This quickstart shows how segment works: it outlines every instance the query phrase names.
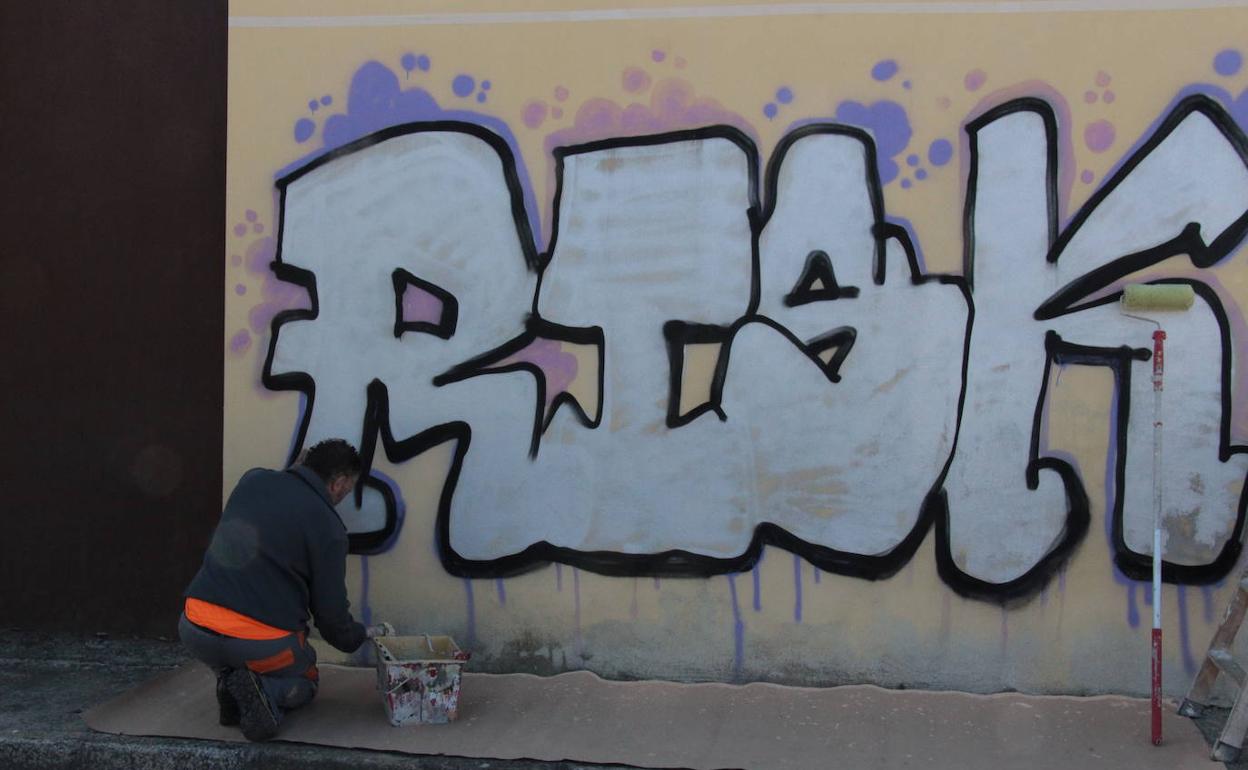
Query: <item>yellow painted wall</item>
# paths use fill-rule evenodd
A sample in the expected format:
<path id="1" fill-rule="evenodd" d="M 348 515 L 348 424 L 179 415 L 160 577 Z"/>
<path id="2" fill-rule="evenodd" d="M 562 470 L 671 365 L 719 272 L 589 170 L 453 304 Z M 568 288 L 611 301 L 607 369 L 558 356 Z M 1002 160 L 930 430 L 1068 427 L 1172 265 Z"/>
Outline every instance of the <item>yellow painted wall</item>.
<path id="1" fill-rule="evenodd" d="M 265 389 L 260 378 L 273 310 L 296 301 L 267 271 L 278 217 L 274 175 L 316 154 L 325 117 L 345 108 L 352 75 L 369 60 L 382 63 L 398 76 L 401 88 L 423 88 L 442 105 L 500 118 L 514 132 L 548 238 L 555 186 L 550 134 L 572 126 L 579 108 L 591 99 L 644 104 L 668 80 L 738 116 L 766 160 L 782 137 L 799 120 L 834 120 L 838 103 L 889 100 L 903 107 L 913 133 L 907 148 L 895 156 L 900 176 L 883 186 L 886 211 L 912 223 L 930 272 L 960 272 L 965 181 L 964 124 L 990 106 L 1021 95 L 1061 101 L 1062 164 L 1074 175 L 1061 219 L 1066 221 L 1187 87 L 1207 83 L 1238 96 L 1248 83 L 1248 68 L 1220 75 L 1214 56 L 1242 45 L 1248 9 L 1102 11 L 1098 2 L 1076 12 L 999 12 L 994 3 L 873 4 L 804 6 L 685 1 L 677 14 L 661 2 L 629 2 L 630 13 L 602 14 L 609 5 L 565 0 L 532 8 L 528 3 L 238 0 L 231 4 L 229 99 L 224 482 L 224 495 L 247 467 L 283 464 L 299 412 L 299 395 Z M 481 669 L 550 672 L 583 667 L 611 676 L 833 683 L 857 681 L 977 690 L 1145 692 L 1148 673 L 1148 585 L 1115 577 L 1107 535 L 1103 471 L 1109 450 L 1110 373 L 1102 368 L 1066 367 L 1051 413 L 1048 442 L 1073 454 L 1085 474 L 1092 524 L 1068 563 L 1041 589 L 1005 603 L 961 597 L 937 577 L 932 531 L 900 573 L 879 582 L 824 573 L 789 553 L 769 546 L 755 571 L 706 577 L 610 577 L 555 564 L 500 581 L 449 576 L 438 560 L 433 531 L 437 497 L 452 451 L 447 444 L 396 467 L 380 458 L 376 466 L 402 487 L 407 512 L 397 542 L 385 554 L 349 558 L 352 604 L 407 631 L 449 633 L 474 650 Z M 1183 692 L 1234 584 L 1237 566 L 1219 586 L 1165 586 L 1166 690 Z M 1248 297 L 1242 261 L 1237 253 L 1209 271 L 1238 301 Z M 1090 149 L 1083 131 L 1097 120 L 1112 124 L 1115 139 L 1103 152 Z M 938 138 L 952 142 L 954 159 L 936 166 L 926 152 Z M 467 98 L 455 95 L 451 81 L 458 74 L 470 74 L 476 84 Z M 526 105 L 544 103 L 547 115 L 538 127 L 525 125 Z M 873 66 L 891 58 L 899 68 L 888 80 L 872 78 Z M 628 92 L 628 69 L 642 70 L 652 85 Z M 404 68 L 404 54 L 427 55 L 430 69 Z M 309 139 L 295 140 L 300 119 L 314 123 Z M 686 365 L 709 369 L 714 355 L 697 355 Z"/>

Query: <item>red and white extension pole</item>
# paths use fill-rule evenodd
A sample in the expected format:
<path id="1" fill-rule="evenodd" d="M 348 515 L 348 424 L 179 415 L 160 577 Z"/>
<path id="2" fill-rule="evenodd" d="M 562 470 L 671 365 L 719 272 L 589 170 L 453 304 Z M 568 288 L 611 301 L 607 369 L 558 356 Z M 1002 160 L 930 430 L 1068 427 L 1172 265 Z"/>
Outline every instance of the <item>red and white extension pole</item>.
<path id="1" fill-rule="evenodd" d="M 1161 575 L 1162 570 L 1161 541 L 1162 513 L 1162 483 L 1161 479 L 1162 459 L 1162 400 L 1164 365 L 1164 348 L 1165 332 L 1159 328 L 1153 332 L 1153 376 L 1154 406 L 1153 481 L 1154 519 L 1152 575 L 1152 608 L 1153 612 L 1151 662 L 1151 740 L 1154 745 L 1162 744 L 1162 715 L 1161 710 L 1162 676 Z"/>

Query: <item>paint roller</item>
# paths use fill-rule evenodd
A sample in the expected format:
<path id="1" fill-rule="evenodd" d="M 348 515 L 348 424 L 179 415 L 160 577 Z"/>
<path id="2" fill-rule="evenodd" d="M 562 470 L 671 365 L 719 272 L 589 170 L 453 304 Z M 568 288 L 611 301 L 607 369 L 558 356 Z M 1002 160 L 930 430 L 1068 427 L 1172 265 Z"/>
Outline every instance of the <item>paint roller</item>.
<path id="1" fill-rule="evenodd" d="M 1153 614 L 1151 658 L 1151 738 L 1154 746 L 1162 743 L 1161 706 L 1162 631 L 1161 624 L 1161 568 L 1162 484 L 1161 480 L 1163 423 L 1161 409 L 1164 369 L 1164 343 L 1166 335 L 1160 322 L 1148 315 L 1187 311 L 1194 303 L 1194 290 L 1190 284 L 1132 284 L 1125 287 L 1121 298 L 1120 309 L 1125 316 L 1150 323 L 1156 327 L 1153 333 L 1153 370 L 1152 379 L 1154 395 L 1153 466 L 1153 543 L 1152 566 L 1152 604 Z"/>

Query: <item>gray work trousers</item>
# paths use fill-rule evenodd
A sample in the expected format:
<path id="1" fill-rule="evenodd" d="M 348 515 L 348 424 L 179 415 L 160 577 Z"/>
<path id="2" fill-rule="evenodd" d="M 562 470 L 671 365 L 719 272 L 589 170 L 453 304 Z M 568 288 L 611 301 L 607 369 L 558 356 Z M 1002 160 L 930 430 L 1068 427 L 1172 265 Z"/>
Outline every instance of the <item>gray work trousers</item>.
<path id="1" fill-rule="evenodd" d="M 277 709 L 276 718 L 280 721 L 283 711 L 300 707 L 311 701 L 317 692 L 319 678 L 315 651 L 307 642 L 305 633 L 299 631 L 274 640 L 248 640 L 224 636 L 190 622 L 183 613 L 179 623 L 179 635 L 182 643 L 194 657 L 203 662 L 220 675 L 227 669 L 249 669 L 258 674 L 269 701 Z"/>

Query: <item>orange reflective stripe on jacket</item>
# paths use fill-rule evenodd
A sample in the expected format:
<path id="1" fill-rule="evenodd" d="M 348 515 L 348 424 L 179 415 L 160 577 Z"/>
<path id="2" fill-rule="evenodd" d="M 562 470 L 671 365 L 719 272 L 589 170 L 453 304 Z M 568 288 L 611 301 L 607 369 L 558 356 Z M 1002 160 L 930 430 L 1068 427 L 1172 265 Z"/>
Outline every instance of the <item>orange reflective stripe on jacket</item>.
<path id="1" fill-rule="evenodd" d="M 289 635 L 293 632 L 276 628 L 224 607 L 191 597 L 187 597 L 184 611 L 188 620 L 195 624 L 232 638 L 252 640 L 275 640 Z"/>

